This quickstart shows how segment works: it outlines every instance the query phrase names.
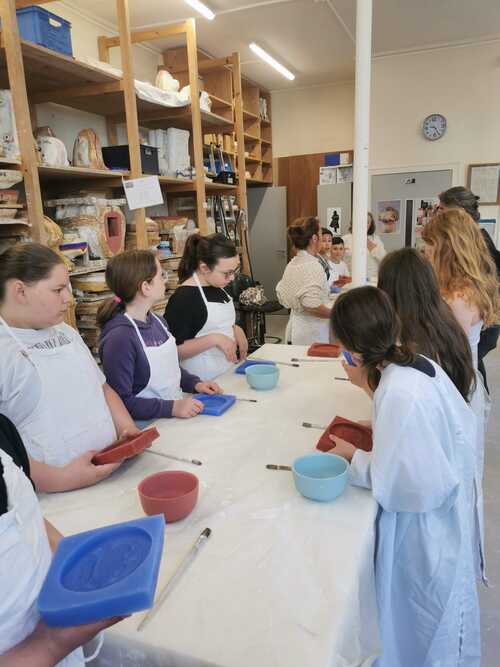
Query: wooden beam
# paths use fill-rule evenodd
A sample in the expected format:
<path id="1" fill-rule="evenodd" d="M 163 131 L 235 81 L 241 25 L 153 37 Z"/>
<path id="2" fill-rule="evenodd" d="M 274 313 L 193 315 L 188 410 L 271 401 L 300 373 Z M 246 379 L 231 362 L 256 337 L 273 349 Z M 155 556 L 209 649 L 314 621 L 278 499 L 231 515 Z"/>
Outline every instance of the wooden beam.
<path id="1" fill-rule="evenodd" d="M 99 95 L 116 92 L 123 90 L 123 84 L 121 80 L 115 82 L 96 84 L 87 84 L 89 85 L 53 89 L 44 91 L 40 91 L 31 95 L 31 102 L 38 104 L 49 102 L 55 102 L 64 103 L 64 99 L 75 98 L 79 98 Z"/>
<path id="2" fill-rule="evenodd" d="M 0 15 L 2 22 L 2 30 L 9 81 L 12 97 L 22 162 L 21 169 L 23 173 L 25 190 L 29 221 L 32 225 L 32 237 L 36 242 L 46 243 L 46 236 L 43 226 L 43 210 L 38 169 L 38 165 L 26 87 L 26 83 L 20 38 L 16 15 L 16 5 L 15 0 L 0 0 Z"/>
<path id="3" fill-rule="evenodd" d="M 120 40 L 121 62 L 123 74 L 123 85 L 125 104 L 128 140 L 130 159 L 130 178 L 138 178 L 142 176 L 138 117 L 133 68 L 132 48 L 128 0 L 116 0 Z M 136 226 L 137 242 L 137 247 L 143 249 L 148 247 L 146 222 L 145 208 L 134 211 L 134 221 Z"/>
<path id="4" fill-rule="evenodd" d="M 99 36 L 97 42 L 98 40 L 98 47 L 99 61 L 109 63 L 110 59 L 109 52 L 109 48 L 107 44 L 107 38 L 104 36 Z"/>
<path id="5" fill-rule="evenodd" d="M 201 234 L 208 234 L 206 210 L 205 176 L 203 158 L 203 140 L 201 123 L 200 96 L 198 77 L 198 66 L 195 23 L 194 19 L 189 19 L 186 23 L 187 30 L 186 34 L 189 72 L 189 81 L 191 97 L 192 131 L 193 150 L 196 175 L 195 181 L 196 187 L 197 211 L 197 224 Z"/>
<path id="6" fill-rule="evenodd" d="M 241 76 L 241 66 L 239 53 L 235 52 L 231 57 L 233 66 L 232 70 L 235 120 L 235 129 L 237 144 L 238 184 L 238 203 L 241 211 L 243 210 L 248 218 L 248 210 L 246 180 L 246 171 L 244 129 L 243 102 Z M 242 245 L 242 264 L 243 272 L 250 275 L 249 248 L 248 220 L 247 219 L 246 228 L 240 224 L 238 232 Z"/>
<path id="7" fill-rule="evenodd" d="M 33 5 L 34 4 L 33 0 L 16 0 L 15 4 L 15 8 L 18 9 Z M 36 5 L 40 5 L 47 4 L 53 1 L 54 0 L 36 0 Z"/>
<path id="8" fill-rule="evenodd" d="M 187 24 L 193 19 L 189 19 L 188 21 L 172 25 L 166 25 L 155 29 L 131 32 L 129 29 L 130 39 L 131 43 L 147 42 L 187 33 Z M 100 37 L 104 45 L 108 48 L 120 46 L 120 36 L 115 37 Z"/>

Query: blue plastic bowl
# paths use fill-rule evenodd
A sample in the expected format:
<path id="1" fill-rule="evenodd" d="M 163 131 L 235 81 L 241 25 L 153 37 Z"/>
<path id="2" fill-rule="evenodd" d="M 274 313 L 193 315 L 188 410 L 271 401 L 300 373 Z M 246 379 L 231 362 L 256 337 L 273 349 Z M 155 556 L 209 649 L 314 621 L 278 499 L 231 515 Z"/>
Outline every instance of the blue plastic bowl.
<path id="1" fill-rule="evenodd" d="M 332 501 L 343 493 L 348 480 L 348 471 L 349 465 L 345 459 L 335 454 L 315 453 L 298 458 L 293 464 L 292 468 L 296 489 L 305 497 L 315 501 L 326 502 Z"/>
<path id="2" fill-rule="evenodd" d="M 277 384 L 279 377 L 279 369 L 275 366 L 267 365 L 261 364 L 263 365 L 251 365 L 245 369 L 245 373 L 248 384 L 254 389 L 259 390 L 269 390 L 274 388 Z"/>

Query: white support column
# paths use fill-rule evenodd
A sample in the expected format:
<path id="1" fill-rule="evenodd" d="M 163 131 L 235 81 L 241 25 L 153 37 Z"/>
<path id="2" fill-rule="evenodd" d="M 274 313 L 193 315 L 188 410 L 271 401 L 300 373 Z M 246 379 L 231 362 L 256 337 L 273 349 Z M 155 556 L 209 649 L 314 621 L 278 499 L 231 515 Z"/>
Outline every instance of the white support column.
<path id="1" fill-rule="evenodd" d="M 354 164 L 353 179 L 353 205 L 352 276 L 354 287 L 366 284 L 367 268 L 367 223 L 369 180 L 369 173 L 368 169 L 369 157 L 370 92 L 371 76 L 372 20 L 372 0 L 357 0 L 356 25 L 356 63 L 355 88 Z"/>

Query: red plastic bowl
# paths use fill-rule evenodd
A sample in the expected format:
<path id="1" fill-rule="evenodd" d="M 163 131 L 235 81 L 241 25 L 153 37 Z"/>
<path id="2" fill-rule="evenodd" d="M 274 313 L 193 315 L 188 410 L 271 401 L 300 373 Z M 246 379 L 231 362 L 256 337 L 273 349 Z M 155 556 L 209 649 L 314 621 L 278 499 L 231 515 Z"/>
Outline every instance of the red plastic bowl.
<path id="1" fill-rule="evenodd" d="M 330 357 L 335 358 L 339 357 L 341 349 L 339 345 L 333 344 L 313 343 L 309 348 L 307 352 L 307 356 L 324 357 Z"/>
<path id="2" fill-rule="evenodd" d="M 197 502 L 199 490 L 199 482 L 197 477 L 192 473 L 181 471 L 162 471 L 146 477 L 138 486 L 138 492 L 144 512 L 148 515 L 163 514 L 167 523 L 175 522 L 184 518 L 192 512 Z"/>
<path id="3" fill-rule="evenodd" d="M 328 435 L 334 435 L 352 444 L 356 447 L 365 451 L 371 451 L 373 445 L 371 428 L 362 425 L 356 422 L 337 416 L 327 428 L 318 441 L 316 448 L 321 451 L 328 451 L 332 449 L 333 444 Z"/>
<path id="4" fill-rule="evenodd" d="M 135 456 L 143 451 L 150 446 L 153 441 L 161 436 L 155 427 L 144 430 L 139 434 L 131 437 L 124 440 L 115 442 L 102 450 L 92 458 L 92 462 L 96 465 L 100 465 L 122 461 Z"/>

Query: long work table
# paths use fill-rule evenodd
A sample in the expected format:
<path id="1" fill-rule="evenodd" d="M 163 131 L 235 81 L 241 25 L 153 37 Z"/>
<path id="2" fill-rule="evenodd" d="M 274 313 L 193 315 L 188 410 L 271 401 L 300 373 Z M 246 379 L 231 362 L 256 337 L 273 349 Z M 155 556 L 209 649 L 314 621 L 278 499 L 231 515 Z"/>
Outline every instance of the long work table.
<path id="1" fill-rule="evenodd" d="M 141 633 L 136 629 L 144 614 L 135 614 L 108 631 L 100 657 L 90 664 L 130 667 L 369 667 L 379 652 L 379 644 L 373 571 L 376 504 L 369 491 L 349 486 L 343 495 L 331 503 L 319 503 L 302 498 L 295 489 L 291 472 L 266 470 L 266 464 L 290 465 L 297 457 L 314 450 L 321 431 L 302 427 L 303 421 L 327 425 L 336 414 L 353 419 L 369 419 L 372 404 L 362 391 L 348 383 L 333 378 L 346 376 L 338 360 L 302 362 L 298 368 L 280 364 L 280 381 L 273 391 L 256 391 L 249 388 L 245 376 L 229 372 L 217 380 L 226 392 L 242 398 L 257 398 L 257 404 L 239 401 L 221 417 L 199 416 L 190 420 L 164 419 L 154 423 L 162 436 L 151 445 L 153 450 L 203 461 L 200 467 L 168 460 L 146 453 L 124 463 L 110 478 L 91 488 L 40 497 L 44 514 L 65 535 L 144 516 L 136 487 L 145 476 L 164 469 L 185 469 L 200 477 L 200 497 L 192 514 L 180 522 L 166 525 L 164 550 L 157 591 L 161 589 L 205 527 L 212 528 L 212 535 L 174 587 L 153 620 Z M 307 347 L 265 344 L 254 357 L 289 362 L 292 357 L 306 358 Z"/>

